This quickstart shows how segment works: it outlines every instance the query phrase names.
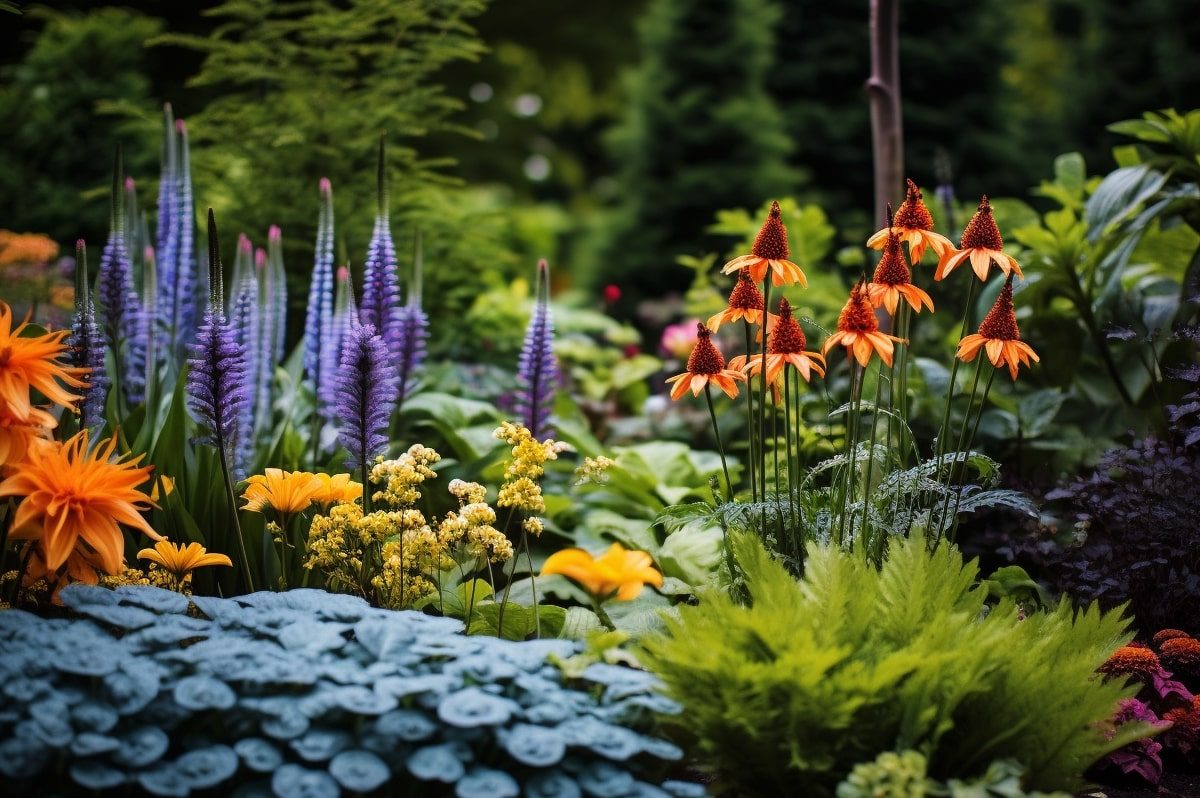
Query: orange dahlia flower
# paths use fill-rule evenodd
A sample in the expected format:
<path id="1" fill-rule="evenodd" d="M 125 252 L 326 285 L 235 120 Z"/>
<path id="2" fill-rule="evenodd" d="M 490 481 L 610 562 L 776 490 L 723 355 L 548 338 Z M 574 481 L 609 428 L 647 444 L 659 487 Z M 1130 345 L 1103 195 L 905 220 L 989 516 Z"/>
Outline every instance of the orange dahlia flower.
<path id="1" fill-rule="evenodd" d="M 884 249 L 889 235 L 895 235 L 902 241 L 908 243 L 910 256 L 914 265 L 920 262 L 927 248 L 932 249 L 939 258 L 954 251 L 953 243 L 944 236 L 933 231 L 934 221 L 928 208 L 923 201 L 922 195 L 915 183 L 910 178 L 907 182 L 906 198 L 899 207 L 890 226 L 880 229 L 868 239 L 867 246 L 874 249 Z"/>
<path id="2" fill-rule="evenodd" d="M 1148 679 L 1158 673 L 1161 667 L 1158 657 L 1151 649 L 1139 646 L 1128 645 L 1118 648 L 1098 670 L 1103 674 L 1110 676 L 1129 675 Z"/>
<path id="3" fill-rule="evenodd" d="M 995 303 L 979 327 L 978 333 L 965 336 L 958 345 L 957 356 L 965 362 L 973 361 L 980 349 L 985 349 L 992 365 L 998 368 L 1007 364 L 1012 380 L 1016 380 L 1019 364 L 1030 365 L 1030 361 L 1040 362 L 1040 358 L 1029 345 L 1020 340 L 1012 298 L 1012 277 L 1010 273 Z"/>
<path id="4" fill-rule="evenodd" d="M 38 408 L 31 408 L 29 416 L 23 421 L 19 420 L 4 407 L 0 407 L 0 474 L 4 473 L 24 460 L 30 447 L 38 441 L 48 441 L 52 430 L 57 426 L 57 420 L 47 412 Z"/>
<path id="5" fill-rule="evenodd" d="M 80 397 L 68 391 L 65 386 L 75 388 L 87 386 L 80 378 L 88 370 L 70 367 L 58 359 L 66 353 L 68 348 L 64 341 L 69 331 L 49 332 L 39 336 L 21 337 L 28 326 L 28 320 L 14 327 L 11 308 L 0 300 L 0 408 L 6 408 L 9 415 L 21 422 L 27 422 L 33 411 L 29 389 L 34 388 L 53 402 L 71 409 Z"/>
<path id="6" fill-rule="evenodd" d="M 868 299 L 867 284 L 861 280 L 851 291 L 850 296 L 839 317 L 836 331 L 824 342 L 821 353 L 826 354 L 834 345 L 843 345 L 847 350 L 847 355 L 855 358 L 863 368 L 867 366 L 873 353 L 877 353 L 886 365 L 891 366 L 893 361 L 894 342 L 904 343 L 903 339 L 879 331 L 878 321 Z"/>
<path id="7" fill-rule="evenodd" d="M 753 324 L 760 324 L 763 318 L 764 306 L 764 297 L 752 279 L 749 267 L 743 267 L 738 272 L 738 279 L 728 299 L 727 308 L 709 318 L 706 326 L 715 333 L 722 324 L 743 320 Z"/>
<path id="8" fill-rule="evenodd" d="M 56 572 L 79 545 L 85 546 L 85 551 L 106 573 L 115 574 L 123 567 L 124 538 L 120 526 L 124 524 L 140 531 L 155 541 L 163 539 L 149 525 L 140 513 L 155 505 L 138 487 L 149 480 L 152 467 L 138 467 L 140 457 L 124 462 L 112 458 L 116 445 L 115 438 L 100 442 L 90 451 L 86 429 L 65 442 L 33 446 L 19 469 L 0 484 L 0 497 L 21 497 L 13 522 L 13 538 L 35 540 L 44 553 L 46 569 Z"/>
<path id="9" fill-rule="evenodd" d="M 185 546 L 173 543 L 166 540 L 160 540 L 151 548 L 144 548 L 138 552 L 138 559 L 143 559 L 155 563 L 171 574 L 179 582 L 185 581 L 195 569 L 215 565 L 232 566 L 232 562 L 226 554 L 210 553 L 200 544 L 192 541 Z"/>
<path id="10" fill-rule="evenodd" d="M 870 301 L 875 307 L 884 306 L 890 315 L 894 315 L 901 298 L 905 299 L 915 312 L 919 313 L 924 305 L 932 312 L 934 308 L 932 301 L 928 294 L 911 282 L 911 272 L 904 260 L 901 249 L 899 236 L 893 231 L 887 231 L 883 255 L 867 288 Z"/>
<path id="11" fill-rule="evenodd" d="M 795 319 L 789 302 L 785 297 L 780 300 L 778 320 L 770 337 L 766 359 L 767 383 L 775 386 L 786 365 L 792 365 L 806 382 L 810 381 L 812 372 L 820 376 L 825 375 L 825 358 L 819 353 L 805 351 L 807 343 L 803 329 Z M 729 367 L 752 375 L 762 372 L 763 358 L 759 355 L 739 355 L 729 361 Z"/>
<path id="12" fill-rule="evenodd" d="M 614 543 L 602 556 L 596 557 L 578 547 L 558 551 L 546 559 L 540 575 L 560 574 L 576 582 L 599 602 L 612 598 L 621 601 L 632 600 L 640 594 L 647 583 L 660 588 L 663 583 L 663 576 L 653 565 L 652 557 L 644 551 L 626 550 L 620 543 Z"/>
<path id="13" fill-rule="evenodd" d="M 686 372 L 669 378 L 667 384 L 675 383 L 670 395 L 673 400 L 678 400 L 690 389 L 696 397 L 710 384 L 715 385 L 733 399 L 738 395 L 737 381 L 745 380 L 745 376 L 742 372 L 726 368 L 725 359 L 711 339 L 712 332 L 702 324 L 697 323 L 697 342 L 688 359 Z"/>
<path id="14" fill-rule="evenodd" d="M 757 235 L 751 250 L 751 254 L 740 256 L 726 263 L 722 270 L 726 274 L 737 272 L 744 268 L 749 269 L 750 276 L 756 282 L 763 282 L 770 270 L 773 286 L 797 284 L 807 288 L 807 280 L 799 266 L 789 260 L 789 250 L 786 228 L 781 219 L 781 209 L 777 201 L 772 204 L 767 218 Z"/>
<path id="15" fill-rule="evenodd" d="M 941 254 L 935 274 L 935 280 L 941 280 L 968 259 L 977 277 L 981 280 L 986 280 L 991 263 L 995 262 L 1005 275 L 1015 274 L 1024 277 L 1017 260 L 1002 252 L 1003 240 L 995 221 L 988 197 L 984 194 L 977 210 L 968 223 L 960 240 L 960 249 Z"/>

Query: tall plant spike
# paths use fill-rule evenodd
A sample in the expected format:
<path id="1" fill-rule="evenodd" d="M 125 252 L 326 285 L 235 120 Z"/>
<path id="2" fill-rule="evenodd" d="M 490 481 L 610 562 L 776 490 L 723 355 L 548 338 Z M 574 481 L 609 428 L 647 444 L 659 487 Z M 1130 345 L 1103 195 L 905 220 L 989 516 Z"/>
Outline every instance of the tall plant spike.
<path id="1" fill-rule="evenodd" d="M 240 388 L 246 399 L 242 406 L 238 421 L 233 460 L 235 474 L 244 474 L 249 466 L 253 451 L 257 395 L 257 359 L 259 338 L 261 334 L 259 287 L 254 267 L 243 268 L 243 272 L 231 291 L 229 323 L 234 339 L 243 352 L 245 368 L 241 376 Z M 239 236 L 238 259 L 253 258 L 247 252 L 253 252 L 250 240 L 244 234 Z"/>
<path id="2" fill-rule="evenodd" d="M 339 368 L 342 358 L 343 343 L 349 335 L 352 328 L 359 323 L 360 315 L 355 304 L 353 283 L 349 265 L 338 268 L 334 310 L 329 328 L 329 340 L 322 345 L 322 359 L 323 388 L 320 398 L 322 406 L 329 417 L 335 417 L 340 385 Z"/>
<path id="3" fill-rule="evenodd" d="M 271 392 L 275 363 L 274 344 L 278 322 L 273 295 L 273 279 L 267 251 L 260 248 L 255 252 L 255 275 L 258 303 L 257 313 L 259 324 L 255 341 L 254 362 L 255 385 L 254 402 L 254 428 L 257 433 L 269 426 L 271 411 Z"/>
<path id="4" fill-rule="evenodd" d="M 200 264 L 195 251 L 195 213 L 191 175 L 188 133 L 185 120 L 179 119 L 174 122 L 177 136 L 175 179 L 176 188 L 173 200 L 172 223 L 175 230 L 176 251 L 175 282 L 172 293 L 172 328 L 174 346 L 182 352 L 193 339 L 200 315 L 198 305 L 207 290 L 207 270 Z"/>
<path id="5" fill-rule="evenodd" d="M 176 222 L 178 191 L 176 127 L 171 105 L 167 102 L 163 108 L 163 117 L 161 151 L 161 161 L 155 242 L 154 242 L 158 272 L 157 312 L 156 319 L 158 328 L 173 342 L 178 324 L 176 295 L 180 276 L 183 270 L 179 258 L 179 226 Z"/>
<path id="6" fill-rule="evenodd" d="M 421 305 L 423 254 L 420 230 L 415 233 L 413 269 L 406 302 L 400 309 L 398 344 L 395 354 L 397 373 L 397 404 L 402 404 L 415 381 L 415 375 L 425 359 L 428 331 L 428 319 Z"/>
<path id="7" fill-rule="evenodd" d="M 304 369 L 312 383 L 314 394 L 320 396 L 324 385 L 322 371 L 322 344 L 328 339 L 333 309 L 333 272 L 334 226 L 331 183 L 326 177 L 320 180 L 321 202 L 312 276 L 310 284 L 305 325 L 304 356 Z"/>
<path id="8" fill-rule="evenodd" d="M 373 325 L 393 353 L 399 352 L 401 347 L 400 316 L 401 296 L 395 247 L 390 228 L 386 168 L 385 139 L 381 134 L 379 144 L 377 174 L 377 213 L 364 265 L 361 316 L 363 323 Z"/>
<path id="9" fill-rule="evenodd" d="M 525 425 L 538 440 L 547 437 L 553 432 L 548 424 L 557 382 L 557 365 L 553 349 L 554 328 L 549 303 L 549 278 L 547 262 L 543 259 L 538 263 L 537 290 L 535 306 L 527 328 L 519 360 L 518 379 L 520 390 L 517 401 L 517 408 Z"/>
<path id="10" fill-rule="evenodd" d="M 142 307 L 133 281 L 132 266 L 125 241 L 124 193 L 123 189 L 121 148 L 118 144 L 115 153 L 111 199 L 110 228 L 99 266 L 97 281 L 97 298 L 102 313 L 105 335 L 116 366 L 116 377 L 123 397 L 130 404 L 140 403 L 144 397 L 144 350 L 142 346 Z"/>
<path id="11" fill-rule="evenodd" d="M 348 468 L 361 468 L 364 472 L 375 455 L 383 453 L 387 445 L 387 425 L 395 406 L 395 373 L 385 343 L 372 325 L 351 323 L 342 345 L 342 353 L 338 374 L 335 413 L 338 425 L 339 439 L 350 455 L 346 462 Z"/>
<path id="12" fill-rule="evenodd" d="M 104 423 L 104 408 L 109 382 L 105 368 L 105 343 L 96 322 L 94 306 L 89 284 L 86 248 L 84 240 L 79 238 L 76 245 L 75 280 L 75 307 L 69 341 L 69 361 L 72 366 L 90 369 L 87 378 L 88 385 L 83 391 L 83 398 L 79 405 L 81 427 L 95 430 Z"/>
<path id="13" fill-rule="evenodd" d="M 287 283 L 282 251 L 282 235 L 280 227 L 272 225 L 268 234 L 268 254 L 269 292 L 275 323 L 272 344 L 272 363 L 283 362 L 287 321 Z"/>

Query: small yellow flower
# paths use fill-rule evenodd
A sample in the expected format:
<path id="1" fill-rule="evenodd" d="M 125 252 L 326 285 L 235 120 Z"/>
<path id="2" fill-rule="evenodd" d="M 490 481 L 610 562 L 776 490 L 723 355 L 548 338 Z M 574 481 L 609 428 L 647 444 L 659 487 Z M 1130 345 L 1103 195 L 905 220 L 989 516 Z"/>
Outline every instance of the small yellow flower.
<path id="1" fill-rule="evenodd" d="M 169 496 L 174 490 L 176 481 L 172 478 L 164 475 L 159 475 L 153 482 L 151 490 L 150 497 L 153 502 L 158 502 L 161 497 Z"/>
<path id="2" fill-rule="evenodd" d="M 348 473 L 332 475 L 320 473 L 315 475 L 321 482 L 320 490 L 313 497 L 314 502 L 325 507 L 335 503 L 355 502 L 363 496 L 363 487 L 361 483 L 352 481 Z"/>
<path id="3" fill-rule="evenodd" d="M 322 483 L 318 476 L 307 472 L 289 472 L 274 468 L 267 468 L 264 474 L 249 477 L 245 491 L 242 496 L 247 502 L 243 509 L 252 512 L 262 513 L 268 507 L 286 517 L 302 512 L 312 504 L 316 495 L 322 490 Z"/>
<path id="4" fill-rule="evenodd" d="M 588 483 L 603 484 L 608 480 L 608 470 L 615 465 L 615 461 L 608 457 L 602 455 L 595 457 L 585 457 L 583 463 L 575 469 L 574 474 L 576 486 Z"/>
<path id="5" fill-rule="evenodd" d="M 641 593 L 645 584 L 661 587 L 663 583 L 662 574 L 654 568 L 651 556 L 643 551 L 627 550 L 618 543 L 614 543 L 607 552 L 598 558 L 579 548 L 572 548 L 559 551 L 549 557 L 542 568 L 541 575 L 561 574 L 578 583 L 599 603 L 613 597 L 620 601 L 632 600 Z"/>
<path id="6" fill-rule="evenodd" d="M 138 559 L 143 559 L 157 564 L 181 581 L 185 579 L 197 568 L 218 565 L 232 567 L 232 562 L 227 555 L 218 553 L 208 553 L 204 547 L 198 543 L 193 542 L 184 546 L 163 540 L 156 543 L 153 548 L 145 548 L 138 552 Z"/>

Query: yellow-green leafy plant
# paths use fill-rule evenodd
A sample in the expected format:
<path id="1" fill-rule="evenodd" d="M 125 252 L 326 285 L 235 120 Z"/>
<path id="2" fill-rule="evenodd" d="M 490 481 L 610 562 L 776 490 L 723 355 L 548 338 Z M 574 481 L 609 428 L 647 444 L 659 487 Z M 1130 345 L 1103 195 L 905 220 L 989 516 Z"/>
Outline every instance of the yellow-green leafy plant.
<path id="1" fill-rule="evenodd" d="M 977 566 L 945 542 L 929 550 L 922 539 L 897 539 L 881 570 L 854 552 L 811 544 L 804 576 L 798 581 L 750 534 L 731 539 L 738 564 L 745 576 L 749 604 L 716 590 L 666 620 L 666 632 L 643 640 L 643 662 L 665 681 L 669 695 L 686 707 L 678 737 L 691 745 L 698 760 L 711 765 L 719 784 L 745 794 L 830 795 L 855 766 L 888 751 L 916 750 L 928 759 L 928 775 L 935 780 L 978 778 L 997 759 L 1011 760 L 1024 768 L 1023 789 L 1046 791 L 1079 787 L 1084 770 L 1108 752 L 1150 732 L 1145 726 L 1113 728 L 1108 720 L 1118 701 L 1135 693 L 1122 682 L 1097 679 L 1094 672 L 1115 648 L 1128 641 L 1127 622 L 1117 611 L 1104 613 L 1095 606 L 1075 611 L 1068 602 L 1023 616 L 1010 598 L 988 609 L 985 591 L 977 586 Z"/>

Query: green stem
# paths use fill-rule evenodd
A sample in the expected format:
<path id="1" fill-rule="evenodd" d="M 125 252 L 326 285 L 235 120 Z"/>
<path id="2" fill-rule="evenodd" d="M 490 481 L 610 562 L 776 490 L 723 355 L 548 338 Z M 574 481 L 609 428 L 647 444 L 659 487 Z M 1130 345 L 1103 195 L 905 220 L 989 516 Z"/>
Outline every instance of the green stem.
<path id="1" fill-rule="evenodd" d="M 961 477 L 961 469 L 958 468 L 957 457 L 962 451 L 965 444 L 966 432 L 969 425 L 971 413 L 976 398 L 980 374 L 985 357 L 980 353 L 973 376 L 968 404 L 965 411 L 962 425 L 953 454 L 955 458 L 949 465 L 945 486 L 944 498 L 938 524 L 938 538 L 942 538 L 947 530 L 948 513 L 950 506 L 950 494 L 951 486 L 955 479 L 956 471 Z"/>
<path id="2" fill-rule="evenodd" d="M 221 441 L 218 441 L 218 458 L 229 504 L 231 518 L 238 545 L 246 582 L 249 594 L 255 592 L 249 561 L 241 528 L 236 500 L 236 496 L 231 475 Z"/>
<path id="3" fill-rule="evenodd" d="M 524 548 L 528 565 L 530 569 L 530 577 L 532 597 L 532 608 L 535 619 L 535 638 L 540 639 L 540 617 L 536 587 L 536 582 L 531 553 L 531 548 L 529 544 L 528 535 L 523 535 Z"/>
<path id="4" fill-rule="evenodd" d="M 846 466 L 840 512 L 839 514 L 837 542 L 839 546 L 844 544 L 844 537 L 848 504 L 853 485 L 853 474 L 857 442 L 859 406 L 862 384 L 858 369 L 852 355 L 848 352 L 849 365 L 851 370 L 850 406 L 846 424 L 846 455 L 848 459 Z"/>
<path id="5" fill-rule="evenodd" d="M 863 491 L 863 511 L 860 529 L 860 537 L 863 541 L 864 551 L 867 544 L 867 533 L 868 509 L 875 456 L 874 448 L 878 429 L 878 410 L 882 394 L 882 384 L 883 364 L 881 359 L 878 367 L 876 393 L 871 415 L 871 426 L 870 443 L 868 451 L 868 462 Z M 882 555 L 882 545 L 878 554 L 880 560 Z"/>
<path id="6" fill-rule="evenodd" d="M 751 490 L 751 502 L 758 501 L 757 482 L 755 478 L 755 470 L 753 465 L 756 457 L 754 428 L 755 424 L 754 404 L 752 384 L 748 378 L 746 394 L 747 410 L 747 434 L 748 450 L 747 461 L 750 465 L 749 471 Z M 753 355 L 753 348 L 751 324 L 743 318 L 743 323 L 745 335 L 746 356 L 748 360 Z M 764 310 L 764 325 L 766 318 Z"/>
<path id="7" fill-rule="evenodd" d="M 793 549 L 799 548 L 795 545 L 795 535 L 799 525 L 796 500 L 796 487 L 795 483 L 796 475 L 792 465 L 792 441 L 793 437 L 792 420 L 791 388 L 792 378 L 791 369 L 785 368 L 783 373 L 784 379 L 784 403 L 785 419 L 784 426 L 785 432 L 786 460 L 789 519 L 791 527 L 791 536 L 793 540 Z"/>
<path id="8" fill-rule="evenodd" d="M 765 447 L 766 415 L 767 373 L 766 361 L 768 352 L 769 334 L 769 312 L 770 302 L 771 272 L 769 268 L 764 277 L 763 286 L 764 303 L 763 307 L 762 338 L 760 366 L 760 395 L 759 452 L 759 483 L 761 492 L 762 508 L 760 523 L 760 528 L 765 535 L 766 529 L 766 510 L 765 506 L 766 496 L 766 456 Z"/>
<path id="9" fill-rule="evenodd" d="M 732 489 L 724 447 L 722 441 L 711 395 L 711 386 L 705 383 L 705 394 L 706 402 L 714 432 L 721 460 L 722 468 L 726 484 L 726 502 L 732 502 Z"/>
<path id="10" fill-rule="evenodd" d="M 607 613 L 603 608 L 601 602 L 593 597 L 593 608 L 595 613 L 603 626 L 611 631 L 616 631 L 615 625 Z"/>
<path id="11" fill-rule="evenodd" d="M 990 373 L 981 398 L 978 411 L 967 446 L 973 446 L 994 378 L 998 369 L 993 367 Z M 958 522 L 958 514 L 961 501 L 961 491 L 955 496 L 955 503 L 951 517 L 951 529 L 949 539 L 953 542 L 956 537 Z"/>

